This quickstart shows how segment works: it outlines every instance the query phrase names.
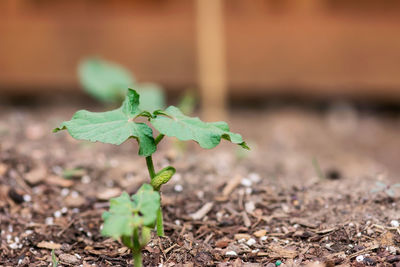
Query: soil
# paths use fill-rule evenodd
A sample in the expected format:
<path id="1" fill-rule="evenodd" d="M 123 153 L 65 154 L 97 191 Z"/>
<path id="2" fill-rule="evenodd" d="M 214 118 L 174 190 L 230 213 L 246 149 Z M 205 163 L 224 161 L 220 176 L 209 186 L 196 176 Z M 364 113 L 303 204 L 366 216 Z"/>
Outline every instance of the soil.
<path id="1" fill-rule="evenodd" d="M 226 142 L 211 151 L 203 151 L 194 143 L 184 145 L 171 139 L 162 142 L 154 158 L 156 169 L 169 165 L 175 166 L 178 172 L 162 190 L 162 197 L 166 235 L 162 238 L 154 236 L 143 252 L 145 266 L 278 266 L 301 266 L 400 266 L 399 190 L 396 186 L 400 169 L 400 115 L 385 116 L 369 112 L 362 112 L 347 105 L 335 105 L 322 110 L 286 106 L 256 110 L 234 109 L 230 118 L 231 130 L 242 133 L 252 149 L 248 153 Z M 119 147 L 73 140 L 66 132 L 54 134 L 50 131 L 61 122 L 70 118 L 74 111 L 84 106 L 76 104 L 49 107 L 4 105 L 0 114 L 0 266 L 52 266 L 51 250 L 61 266 L 132 266 L 131 254 L 121 243 L 100 235 L 101 215 L 108 207 L 108 199 L 117 196 L 123 191 L 134 193 L 142 183 L 148 181 L 145 160 L 137 155 L 137 145 L 131 140 Z"/>

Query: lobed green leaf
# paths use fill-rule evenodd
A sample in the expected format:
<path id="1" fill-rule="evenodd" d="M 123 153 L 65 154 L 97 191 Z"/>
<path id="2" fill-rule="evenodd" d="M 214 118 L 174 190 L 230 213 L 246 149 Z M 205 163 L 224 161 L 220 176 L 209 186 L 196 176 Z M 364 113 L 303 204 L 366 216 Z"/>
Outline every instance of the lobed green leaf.
<path id="1" fill-rule="evenodd" d="M 142 112 L 139 108 L 139 96 L 134 90 L 129 89 L 125 100 L 120 108 L 106 112 L 91 112 L 84 110 L 79 111 L 75 113 L 70 121 L 63 122 L 59 127 L 53 130 L 55 132 L 66 129 L 73 138 L 95 142 L 97 141 L 117 145 L 121 144 L 130 138 L 136 138 L 139 144 L 139 155 L 144 156 L 148 156 L 155 152 L 156 148 L 156 145 L 154 141 L 152 129 L 144 123 L 138 123 L 133 120 L 139 116 L 151 116 L 150 112 Z"/>
<path id="2" fill-rule="evenodd" d="M 240 134 L 230 132 L 229 125 L 225 122 L 213 122 L 209 123 L 201 121 L 198 117 L 189 117 L 185 115 L 176 107 L 170 106 L 164 111 L 154 111 L 154 117 L 150 119 L 151 124 L 162 134 L 175 137 L 182 141 L 193 140 L 197 142 L 202 148 L 210 149 L 213 148 L 219 144 L 222 138 L 231 142 L 239 145 L 246 149 L 250 149 L 243 140 Z"/>
<path id="3" fill-rule="evenodd" d="M 153 227 L 155 223 L 157 215 L 157 211 L 160 206 L 160 196 L 158 192 L 153 190 L 152 186 L 148 184 L 143 184 L 136 194 L 131 197 L 125 192 L 121 194 L 121 197 L 110 199 L 110 207 L 109 211 L 103 213 L 102 217 L 104 221 L 104 225 L 101 233 L 105 236 L 109 236 L 117 239 L 121 237 L 127 241 L 132 234 L 135 227 Z"/>

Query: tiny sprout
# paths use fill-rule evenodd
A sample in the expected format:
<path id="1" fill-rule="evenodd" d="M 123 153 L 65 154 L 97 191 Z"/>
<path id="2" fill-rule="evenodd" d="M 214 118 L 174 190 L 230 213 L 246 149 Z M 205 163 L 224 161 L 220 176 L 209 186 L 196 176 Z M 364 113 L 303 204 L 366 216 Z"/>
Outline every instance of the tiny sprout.
<path id="1" fill-rule="evenodd" d="M 396 195 L 395 189 L 398 188 L 400 188 L 400 183 L 392 184 L 393 185 L 388 185 L 382 182 L 378 181 L 374 184 L 376 184 L 376 187 L 370 191 L 373 193 L 382 192 L 383 192 L 387 194 L 387 195 L 391 197 L 395 197 Z"/>

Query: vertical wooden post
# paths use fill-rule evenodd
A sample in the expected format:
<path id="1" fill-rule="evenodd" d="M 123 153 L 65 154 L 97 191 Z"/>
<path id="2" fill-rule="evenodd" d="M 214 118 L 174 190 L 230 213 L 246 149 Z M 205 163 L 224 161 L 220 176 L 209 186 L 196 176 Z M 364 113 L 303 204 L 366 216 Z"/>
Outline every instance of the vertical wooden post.
<path id="1" fill-rule="evenodd" d="M 200 87 L 201 105 L 203 116 L 206 120 L 221 120 L 226 118 L 227 87 L 226 68 L 226 57 L 224 19 L 224 0 L 196 0 L 197 28 L 197 49 L 198 71 L 198 79 Z"/>

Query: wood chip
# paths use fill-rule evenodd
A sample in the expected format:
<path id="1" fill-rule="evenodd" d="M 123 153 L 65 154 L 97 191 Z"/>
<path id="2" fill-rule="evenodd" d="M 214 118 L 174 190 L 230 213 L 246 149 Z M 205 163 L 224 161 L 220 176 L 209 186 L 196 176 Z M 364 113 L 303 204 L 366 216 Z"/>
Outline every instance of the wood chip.
<path id="1" fill-rule="evenodd" d="M 208 212 L 210 212 L 214 204 L 213 202 L 208 202 L 200 209 L 194 213 L 189 216 L 194 220 L 199 220 L 203 218 Z"/>
<path id="2" fill-rule="evenodd" d="M 67 207 L 79 207 L 83 205 L 86 201 L 82 196 L 72 196 L 70 195 L 65 198 L 65 203 Z"/>
<path id="3" fill-rule="evenodd" d="M 233 179 L 230 180 L 224 188 L 222 192 L 222 195 L 226 197 L 230 195 L 233 190 L 240 184 L 241 180 L 242 177 L 240 175 L 236 175 Z"/>
<path id="4" fill-rule="evenodd" d="M 228 239 L 224 237 L 225 238 L 219 239 L 220 240 L 216 241 L 215 246 L 219 248 L 225 248 L 234 240 Z"/>
<path id="5" fill-rule="evenodd" d="M 267 231 L 265 230 L 259 230 L 253 233 L 254 236 L 259 238 L 266 235 Z"/>
<path id="6" fill-rule="evenodd" d="M 0 176 L 1 176 L 5 175 L 8 169 L 6 164 L 2 163 L 0 163 Z"/>
<path id="7" fill-rule="evenodd" d="M 80 264 L 80 260 L 74 255 L 68 254 L 61 254 L 60 253 L 59 258 L 61 262 L 73 265 L 75 265 L 75 266 Z"/>
<path id="8" fill-rule="evenodd" d="M 100 200 L 108 200 L 115 197 L 119 196 L 121 193 L 122 192 L 120 188 L 109 188 L 105 190 L 103 190 L 101 191 L 96 194 L 96 197 Z"/>
<path id="9" fill-rule="evenodd" d="M 75 183 L 71 180 L 69 180 L 55 175 L 51 175 L 46 178 L 46 183 L 49 184 L 58 186 L 63 187 L 70 187 Z"/>
<path id="10" fill-rule="evenodd" d="M 36 247 L 48 249 L 50 250 L 57 249 L 61 249 L 62 245 L 60 244 L 46 241 L 42 241 L 36 245 L 38 246 Z"/>
<path id="11" fill-rule="evenodd" d="M 27 173 L 23 176 L 24 180 L 30 184 L 31 185 L 36 185 L 41 182 L 44 181 L 47 175 L 47 171 L 45 167 L 46 166 L 38 166 L 38 167 Z"/>

